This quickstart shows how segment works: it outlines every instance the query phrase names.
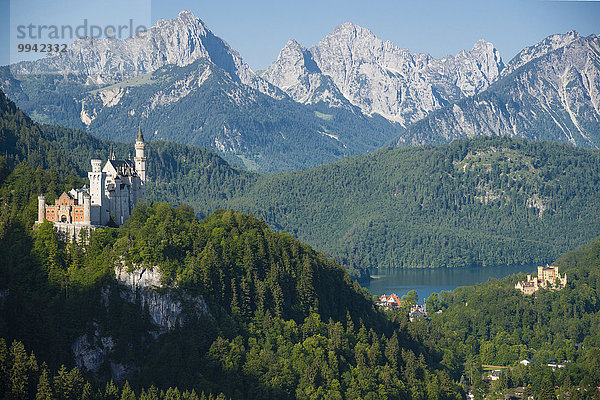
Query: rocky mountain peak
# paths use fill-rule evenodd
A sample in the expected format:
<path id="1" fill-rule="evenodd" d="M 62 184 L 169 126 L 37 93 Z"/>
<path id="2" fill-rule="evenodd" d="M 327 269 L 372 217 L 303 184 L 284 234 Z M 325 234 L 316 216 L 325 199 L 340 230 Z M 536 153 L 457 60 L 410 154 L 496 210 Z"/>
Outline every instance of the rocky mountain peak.
<path id="1" fill-rule="evenodd" d="M 311 52 L 295 40 L 289 40 L 280 52 L 277 59 L 261 76 L 272 84 L 286 92 L 290 97 L 299 102 L 307 104 L 317 103 L 320 101 L 325 101 L 331 105 L 343 107 L 351 107 L 348 102 L 334 85 L 330 78 L 322 74 L 322 72 L 315 61 Z"/>
<path id="2" fill-rule="evenodd" d="M 464 50 L 458 53 L 454 60 L 459 62 L 458 68 L 462 72 L 478 75 L 478 79 L 472 81 L 465 87 L 459 86 L 465 95 L 469 96 L 481 91 L 498 78 L 505 67 L 500 53 L 492 43 L 480 38 L 473 46 L 470 51 Z"/>
<path id="3" fill-rule="evenodd" d="M 581 38 L 578 32 L 572 30 L 564 34 L 558 34 L 550 35 L 540 42 L 534 45 L 525 48 L 514 57 L 508 64 L 502 75 L 505 76 L 511 73 L 522 66 L 533 60 L 541 57 L 551 52 L 568 45 Z"/>
<path id="4" fill-rule="evenodd" d="M 333 38 L 350 40 L 354 40 L 358 38 L 374 39 L 378 39 L 376 35 L 372 31 L 368 29 L 355 24 L 351 22 L 345 22 L 335 27 L 326 37 Z"/>
<path id="5" fill-rule="evenodd" d="M 324 80 L 315 78 L 316 74 L 329 78 L 343 98 L 336 104 L 344 104 L 344 99 L 368 115 L 377 113 L 390 120 L 406 124 L 416 121 L 449 101 L 477 93 L 486 88 L 497 78 L 504 67 L 499 53 L 491 43 L 481 40 L 476 43 L 471 50 L 462 51 L 455 57 L 449 56 L 438 60 L 427 54 L 411 54 L 408 49 L 399 47 L 389 41 L 382 40 L 370 30 L 347 21 L 336 27 L 315 46 L 308 50 L 293 41 L 288 42 L 276 61 L 262 77 L 286 92 L 298 102 L 313 102 L 308 94 L 316 89 L 306 86 L 312 83 L 321 85 Z M 314 62 L 315 68 L 308 71 L 308 65 Z M 305 79 L 308 72 L 313 73 L 312 79 Z"/>

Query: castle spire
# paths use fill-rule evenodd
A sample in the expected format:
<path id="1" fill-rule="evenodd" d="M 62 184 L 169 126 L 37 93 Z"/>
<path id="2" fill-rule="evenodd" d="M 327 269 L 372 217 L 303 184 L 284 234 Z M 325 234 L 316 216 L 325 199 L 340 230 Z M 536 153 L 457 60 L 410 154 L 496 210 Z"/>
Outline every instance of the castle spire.
<path id="1" fill-rule="evenodd" d="M 115 160 L 115 156 L 114 151 L 113 144 L 110 145 L 109 160 Z"/>
<path id="2" fill-rule="evenodd" d="M 136 137 L 136 142 L 144 142 L 144 139 L 141 128 L 141 125 L 140 125 L 138 130 L 137 139 Z"/>

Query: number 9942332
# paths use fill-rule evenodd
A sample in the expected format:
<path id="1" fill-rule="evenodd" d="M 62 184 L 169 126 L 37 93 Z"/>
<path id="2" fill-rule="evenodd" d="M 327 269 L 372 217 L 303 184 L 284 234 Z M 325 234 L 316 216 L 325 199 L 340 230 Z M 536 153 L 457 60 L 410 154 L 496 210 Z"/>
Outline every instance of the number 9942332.
<path id="1" fill-rule="evenodd" d="M 26 43 L 21 43 L 17 45 L 18 52 L 66 52 L 67 44 L 40 44 L 34 43 L 36 44 Z"/>

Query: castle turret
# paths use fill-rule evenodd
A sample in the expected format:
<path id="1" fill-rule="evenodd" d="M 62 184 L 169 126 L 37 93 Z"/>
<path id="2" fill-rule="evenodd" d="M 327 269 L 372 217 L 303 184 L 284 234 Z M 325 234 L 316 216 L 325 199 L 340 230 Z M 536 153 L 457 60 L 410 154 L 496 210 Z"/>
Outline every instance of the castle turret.
<path id="1" fill-rule="evenodd" d="M 39 197 L 38 195 L 38 217 L 37 222 L 40 223 L 44 222 L 45 218 L 46 206 L 46 198 L 44 195 L 40 195 Z"/>
<path id="2" fill-rule="evenodd" d="M 89 194 L 87 193 L 83 193 L 83 223 L 86 224 L 90 224 L 91 222 L 91 199 Z"/>
<path id="3" fill-rule="evenodd" d="M 146 158 L 144 153 L 145 147 L 144 138 L 142 132 L 141 127 L 139 127 L 135 145 L 135 152 L 136 154 L 134 159 L 136 171 L 141 180 L 143 184 L 145 184 L 146 178 Z"/>

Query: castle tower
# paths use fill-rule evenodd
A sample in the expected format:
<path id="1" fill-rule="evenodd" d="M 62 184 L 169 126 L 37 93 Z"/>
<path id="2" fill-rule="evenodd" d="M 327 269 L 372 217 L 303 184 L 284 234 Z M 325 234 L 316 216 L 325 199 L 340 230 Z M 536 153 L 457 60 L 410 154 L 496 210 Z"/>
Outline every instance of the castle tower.
<path id="1" fill-rule="evenodd" d="M 90 184 L 89 195 L 90 193 L 90 206 L 100 206 L 100 210 L 104 210 L 105 206 L 105 197 L 104 193 L 105 187 L 106 173 L 102 172 L 101 167 L 102 160 L 96 155 L 91 161 L 92 171 L 88 173 L 89 180 Z M 94 224 L 104 223 L 101 219 L 100 221 L 94 221 Z M 102 214 L 101 212 L 96 216 L 102 218 Z"/>
<path id="2" fill-rule="evenodd" d="M 135 167 L 136 171 L 142 182 L 142 185 L 145 186 L 146 176 L 146 158 L 144 154 L 145 145 L 141 127 L 139 127 L 135 145 L 135 159 L 134 157 Z"/>
<path id="3" fill-rule="evenodd" d="M 46 199 L 44 195 L 40 195 L 39 197 L 38 195 L 38 217 L 37 222 L 39 223 L 43 223 L 45 219 L 45 217 Z"/>

